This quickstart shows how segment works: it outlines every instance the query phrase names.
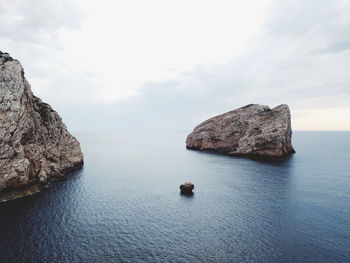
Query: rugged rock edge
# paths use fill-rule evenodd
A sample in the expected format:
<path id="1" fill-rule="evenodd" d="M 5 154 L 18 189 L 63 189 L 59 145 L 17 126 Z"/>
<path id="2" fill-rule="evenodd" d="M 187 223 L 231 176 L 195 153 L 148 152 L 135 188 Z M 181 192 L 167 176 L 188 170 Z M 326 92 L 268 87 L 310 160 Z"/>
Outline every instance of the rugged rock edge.
<path id="1" fill-rule="evenodd" d="M 251 104 L 235 110 L 216 116 L 205 121 L 194 128 L 193 132 L 188 135 L 186 141 L 186 148 L 191 150 L 208 151 L 221 154 L 238 157 L 245 157 L 253 159 L 270 160 L 278 160 L 285 159 L 295 152 L 291 139 L 292 135 L 291 120 L 291 115 L 288 105 L 283 104 L 271 109 L 267 105 Z"/>
<path id="2" fill-rule="evenodd" d="M 17 198 L 32 194 L 47 186 L 50 182 L 62 179 L 69 172 L 79 169 L 83 164 L 83 154 L 78 141 L 68 131 L 60 116 L 48 104 L 44 103 L 38 98 L 33 95 L 29 84 L 25 78 L 23 68 L 18 60 L 13 59 L 8 53 L 4 53 L 0 51 L 0 201 Z"/>

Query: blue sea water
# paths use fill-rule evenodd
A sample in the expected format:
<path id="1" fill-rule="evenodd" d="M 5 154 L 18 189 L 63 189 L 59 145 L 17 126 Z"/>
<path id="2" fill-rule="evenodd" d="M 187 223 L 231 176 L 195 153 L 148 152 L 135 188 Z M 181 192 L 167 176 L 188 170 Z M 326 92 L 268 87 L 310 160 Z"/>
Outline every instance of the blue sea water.
<path id="1" fill-rule="evenodd" d="M 43 191 L 33 196 L 0 204 L 0 262 L 208 262 L 350 262 L 350 132 L 294 132 L 293 143 L 297 153 L 288 160 L 280 162 L 263 162 L 186 150 L 184 143 L 186 134 L 180 132 L 168 133 L 101 134 L 95 133 L 76 133 L 85 154 L 85 165 L 83 169 L 70 175 L 68 180 L 55 183 Z M 194 196 L 183 196 L 179 194 L 179 184 L 191 180 L 195 185 Z"/>

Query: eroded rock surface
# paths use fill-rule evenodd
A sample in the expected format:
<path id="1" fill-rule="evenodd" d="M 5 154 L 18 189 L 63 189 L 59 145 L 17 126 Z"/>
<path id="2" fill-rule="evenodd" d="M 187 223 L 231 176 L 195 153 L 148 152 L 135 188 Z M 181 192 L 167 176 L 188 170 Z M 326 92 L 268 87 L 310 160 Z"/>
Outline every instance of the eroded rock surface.
<path id="1" fill-rule="evenodd" d="M 33 95 L 29 84 L 24 76 L 24 71 L 19 61 L 13 59 L 6 53 L 0 52 L 0 194 L 8 191 L 30 186 L 47 183 L 53 179 L 64 176 L 64 173 L 79 168 L 83 163 L 83 154 L 81 151 L 79 142 L 68 132 L 66 127 L 61 118 L 48 104 L 44 103 L 38 98 Z"/>
<path id="2" fill-rule="evenodd" d="M 267 105 L 251 104 L 244 107 L 211 118 L 197 126 L 188 136 L 186 140 L 186 146 L 188 149 L 201 150 L 206 150 L 233 156 L 268 159 L 281 159 L 295 152 L 292 145 L 291 138 L 292 134 L 291 123 L 291 117 L 288 105 L 283 104 L 271 109 Z"/>

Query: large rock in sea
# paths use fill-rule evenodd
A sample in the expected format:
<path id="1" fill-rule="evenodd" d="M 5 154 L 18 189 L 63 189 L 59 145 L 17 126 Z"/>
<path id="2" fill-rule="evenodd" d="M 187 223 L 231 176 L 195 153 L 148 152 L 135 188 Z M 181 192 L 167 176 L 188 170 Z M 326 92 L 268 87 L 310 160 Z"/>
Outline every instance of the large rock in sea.
<path id="1" fill-rule="evenodd" d="M 186 148 L 196 150 L 206 150 L 228 155 L 261 159 L 282 159 L 295 152 L 292 145 L 291 138 L 292 134 L 291 123 L 291 117 L 288 105 L 283 104 L 271 109 L 267 105 L 251 104 L 246 106 L 211 118 L 194 128 L 193 132 L 189 134 L 186 140 Z"/>
<path id="2" fill-rule="evenodd" d="M 0 52 L 0 199 L 6 199 L 7 194 L 13 192 L 17 192 L 17 196 L 11 196 L 16 197 L 22 196 L 18 193 L 21 188 L 23 193 L 29 194 L 28 187 L 42 186 L 55 179 L 62 178 L 66 172 L 74 170 L 80 167 L 83 163 L 83 154 L 80 148 L 80 144 L 68 131 L 60 116 L 48 105 L 33 95 L 31 88 L 24 75 L 24 71 L 19 61 L 10 57 L 9 54 Z"/>

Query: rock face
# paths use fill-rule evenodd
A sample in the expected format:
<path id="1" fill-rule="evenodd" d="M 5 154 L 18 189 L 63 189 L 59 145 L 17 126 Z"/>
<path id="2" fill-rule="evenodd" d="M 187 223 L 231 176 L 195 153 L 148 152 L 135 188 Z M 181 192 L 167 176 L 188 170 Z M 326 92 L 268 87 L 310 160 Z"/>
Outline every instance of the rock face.
<path id="1" fill-rule="evenodd" d="M 295 152 L 292 145 L 291 140 L 292 133 L 291 126 L 291 117 L 288 105 L 283 104 L 271 109 L 268 106 L 255 104 L 251 104 L 244 107 L 211 118 L 197 126 L 188 136 L 186 140 L 186 146 L 188 149 L 201 150 L 207 150 L 228 155 L 262 159 L 281 159 Z"/>
<path id="2" fill-rule="evenodd" d="M 83 155 L 81 151 L 79 142 L 68 132 L 66 127 L 61 118 L 48 104 L 44 103 L 38 98 L 33 95 L 29 84 L 24 76 L 24 71 L 19 61 L 13 59 L 6 53 L 0 52 L 0 194 L 31 186 L 45 185 L 52 180 L 63 177 L 65 172 L 79 168 L 83 163 Z"/>

